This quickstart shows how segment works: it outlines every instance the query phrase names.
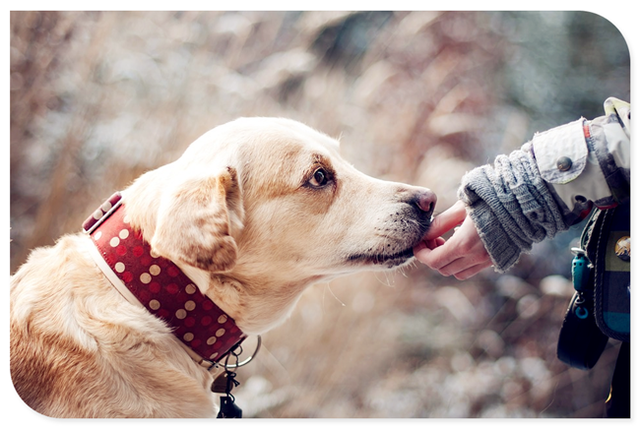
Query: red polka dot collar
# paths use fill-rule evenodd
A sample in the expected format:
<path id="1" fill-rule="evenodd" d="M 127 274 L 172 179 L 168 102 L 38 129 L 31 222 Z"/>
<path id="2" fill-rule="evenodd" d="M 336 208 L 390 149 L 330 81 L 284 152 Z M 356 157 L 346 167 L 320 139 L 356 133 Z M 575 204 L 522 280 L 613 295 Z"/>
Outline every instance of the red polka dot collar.
<path id="1" fill-rule="evenodd" d="M 113 195 L 83 223 L 83 228 L 91 237 L 101 257 L 95 257 L 97 263 L 107 277 L 124 297 L 132 303 L 141 305 L 157 317 L 164 320 L 192 357 L 203 366 L 210 367 L 220 360 L 246 337 L 229 316 L 205 295 L 201 293 L 195 284 L 171 261 L 153 254 L 149 245 L 142 237 L 140 232 L 131 228 L 123 206 L 120 192 Z"/>

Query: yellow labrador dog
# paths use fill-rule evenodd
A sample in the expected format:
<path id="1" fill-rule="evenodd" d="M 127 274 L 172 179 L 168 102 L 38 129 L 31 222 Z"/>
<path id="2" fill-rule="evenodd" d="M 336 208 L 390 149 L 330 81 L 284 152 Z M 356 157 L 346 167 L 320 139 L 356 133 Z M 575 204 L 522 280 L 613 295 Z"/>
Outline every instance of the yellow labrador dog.
<path id="1" fill-rule="evenodd" d="M 64 236 L 52 247 L 36 249 L 11 279 L 11 375 L 18 394 L 30 407 L 45 415 L 61 417 L 215 417 L 218 408 L 211 390 L 212 374 L 209 369 L 245 336 L 263 333 L 285 320 L 304 290 L 313 283 L 364 269 L 390 269 L 405 264 L 413 257 L 412 248 L 428 229 L 436 198 L 428 189 L 375 179 L 361 173 L 338 155 L 338 142 L 293 120 L 245 117 L 213 129 L 194 142 L 177 161 L 142 175 L 120 194 L 106 202 L 86 224 L 87 233 Z"/>

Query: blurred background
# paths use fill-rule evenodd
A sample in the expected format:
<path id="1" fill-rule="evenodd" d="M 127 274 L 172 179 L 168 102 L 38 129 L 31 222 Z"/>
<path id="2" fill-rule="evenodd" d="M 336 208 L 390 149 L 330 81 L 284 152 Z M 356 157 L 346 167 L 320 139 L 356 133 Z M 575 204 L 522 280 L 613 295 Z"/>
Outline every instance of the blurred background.
<path id="1" fill-rule="evenodd" d="M 282 116 L 296 119 L 342 140 L 342 155 L 366 174 L 429 187 L 439 195 L 437 213 L 454 203 L 457 186 L 465 171 L 519 147 L 536 133 L 581 117 L 592 118 L 603 115 L 602 102 L 609 96 L 630 100 L 629 50 L 618 30 L 605 18 L 586 12 L 184 12 L 11 12 L 10 17 L 10 265 L 13 274 L 34 247 L 53 244 L 61 234 L 79 231 L 81 222 L 94 207 L 140 174 L 177 158 L 189 143 L 209 129 L 240 116 Z M 618 349 L 613 340 L 594 369 L 587 372 L 569 368 L 555 358 L 557 337 L 571 293 L 569 247 L 582 229 L 578 226 L 551 241 L 539 244 L 504 276 L 489 271 L 463 282 L 440 276 L 417 264 L 394 273 L 353 275 L 308 289 L 289 320 L 263 337 L 264 346 L 255 362 L 240 370 L 236 398 L 246 417 L 600 417 Z"/>

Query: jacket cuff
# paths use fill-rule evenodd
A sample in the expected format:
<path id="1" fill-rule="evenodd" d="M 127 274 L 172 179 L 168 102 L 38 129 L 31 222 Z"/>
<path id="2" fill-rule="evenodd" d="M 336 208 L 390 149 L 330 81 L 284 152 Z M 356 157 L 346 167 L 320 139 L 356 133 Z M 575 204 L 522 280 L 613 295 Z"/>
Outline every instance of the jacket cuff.
<path id="1" fill-rule="evenodd" d="M 583 171 L 586 165 L 589 152 L 584 133 L 585 119 L 582 118 L 578 120 L 542 133 L 535 134 L 531 142 L 541 176 L 546 182 L 554 184 L 566 184 L 578 177 Z"/>

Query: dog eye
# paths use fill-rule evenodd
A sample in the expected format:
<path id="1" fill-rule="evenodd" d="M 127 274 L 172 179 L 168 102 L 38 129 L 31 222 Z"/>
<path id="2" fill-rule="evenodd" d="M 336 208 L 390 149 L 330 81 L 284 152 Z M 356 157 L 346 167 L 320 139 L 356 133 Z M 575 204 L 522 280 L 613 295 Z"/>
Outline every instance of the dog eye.
<path id="1" fill-rule="evenodd" d="M 329 175 L 324 168 L 318 168 L 313 174 L 311 178 L 308 183 L 313 187 L 319 188 L 325 186 L 329 181 Z"/>

